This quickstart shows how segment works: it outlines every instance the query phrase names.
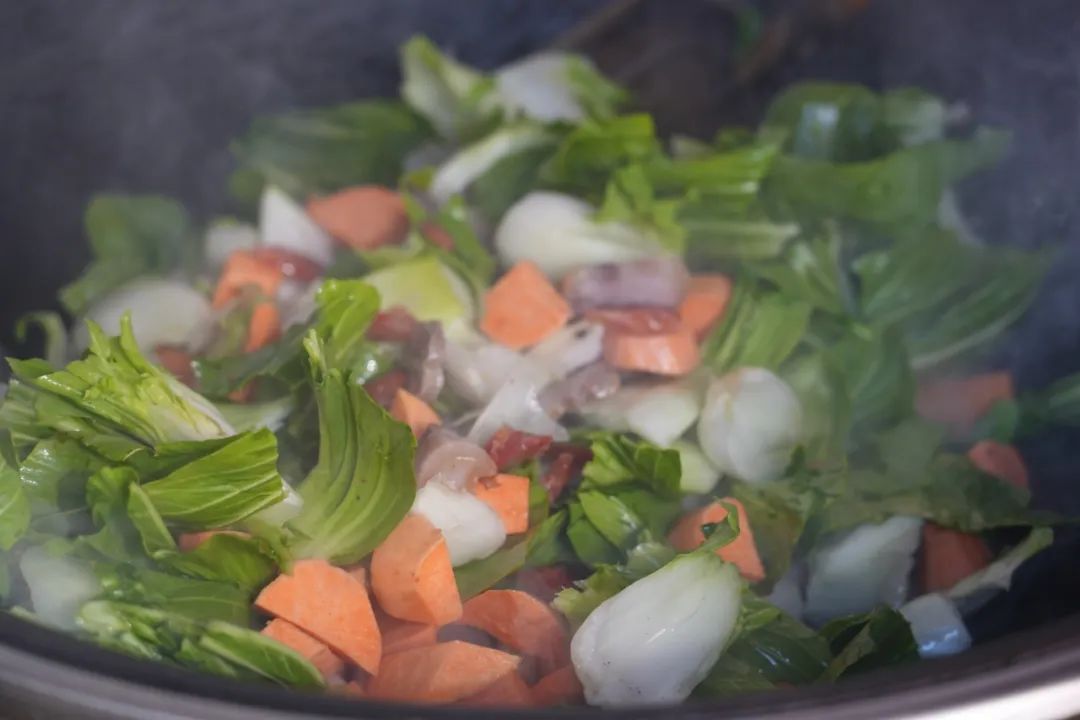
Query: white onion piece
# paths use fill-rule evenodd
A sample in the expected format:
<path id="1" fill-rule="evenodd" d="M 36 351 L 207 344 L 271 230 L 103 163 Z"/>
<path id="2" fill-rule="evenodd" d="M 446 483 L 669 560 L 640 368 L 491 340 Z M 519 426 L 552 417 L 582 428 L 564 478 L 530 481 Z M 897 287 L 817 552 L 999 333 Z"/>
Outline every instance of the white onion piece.
<path id="1" fill-rule="evenodd" d="M 585 321 L 581 321 L 566 326 L 543 340 L 528 352 L 527 356 L 549 369 L 554 379 L 562 379 L 574 371 L 601 359 L 604 330 L 602 324 Z"/>
<path id="2" fill-rule="evenodd" d="M 447 340 L 444 366 L 449 384 L 453 391 L 474 405 L 485 405 L 506 381 L 521 359 L 520 354 L 506 347 L 478 338 L 473 338 L 459 342 Z"/>
<path id="3" fill-rule="evenodd" d="M 916 517 L 896 516 L 878 525 L 862 525 L 816 549 L 809 558 L 809 579 L 806 592 L 805 618 L 810 623 L 821 624 L 840 616 L 867 612 L 881 604 L 897 607 L 906 599 L 910 572 L 914 563 L 914 554 L 919 545 L 923 521 Z"/>
<path id="4" fill-rule="evenodd" d="M 299 515 L 304 505 L 303 499 L 299 494 L 287 481 L 283 480 L 282 484 L 286 495 L 282 500 L 254 514 L 252 518 L 275 527 L 283 527 L 286 523 Z"/>
<path id="5" fill-rule="evenodd" d="M 569 438 L 567 431 L 546 413 L 539 400 L 539 393 L 551 379 L 550 372 L 538 364 L 524 358 L 514 369 L 510 377 L 495 394 L 477 418 L 468 434 L 470 440 L 482 445 L 503 425 L 525 432 L 550 436 L 557 441 L 563 441 Z"/>
<path id="6" fill-rule="evenodd" d="M 681 469 L 680 490 L 685 494 L 707 494 L 713 490 L 720 478 L 721 473 L 695 444 L 683 441 L 677 441 L 670 446 L 679 452 Z"/>
<path id="7" fill-rule="evenodd" d="M 431 180 L 428 193 L 439 204 L 444 203 L 453 196 L 462 193 L 471 183 L 504 158 L 552 141 L 552 135 L 542 128 L 530 124 L 505 127 L 495 131 L 479 141 L 463 148 L 452 156 L 437 169 Z"/>
<path id="8" fill-rule="evenodd" d="M 304 256 L 325 267 L 332 262 L 334 253 L 334 242 L 330 235 L 316 224 L 302 207 L 283 191 L 273 186 L 268 186 L 264 191 L 260 202 L 259 225 L 262 244 L 269 247 L 277 247 Z"/>
<path id="9" fill-rule="evenodd" d="M 698 428 L 698 438 L 702 449 L 714 464 L 723 471 L 749 483 L 757 484 L 777 480 L 788 465 L 793 451 L 800 441 L 802 429 L 802 409 L 796 394 L 783 380 L 768 370 L 757 368 L 745 368 L 728 373 L 714 381 L 707 390 Z"/>
<path id="10" fill-rule="evenodd" d="M 226 219 L 216 221 L 209 226 L 205 234 L 204 243 L 204 256 L 208 266 L 214 269 L 220 268 L 234 252 L 242 250 L 250 250 L 256 247 L 259 241 L 258 230 L 251 224 Z"/>
<path id="11" fill-rule="evenodd" d="M 41 547 L 31 547 L 24 552 L 19 561 L 19 568 L 29 590 L 33 611 L 42 622 L 59 629 L 71 631 L 77 629 L 76 618 L 82 605 L 101 593 L 100 583 L 89 565 L 68 555 L 54 556 Z"/>
<path id="12" fill-rule="evenodd" d="M 452 489 L 440 482 L 430 482 L 418 490 L 411 511 L 422 515 L 444 534 L 453 567 L 490 556 L 504 544 L 506 537 L 505 527 L 499 515 L 489 505 L 467 491 Z"/>
<path id="13" fill-rule="evenodd" d="M 180 281 L 162 278 L 145 277 L 136 279 L 116 289 L 93 303 L 86 313 L 86 319 L 94 321 L 109 335 L 119 335 L 120 322 L 125 313 L 131 312 L 132 326 L 137 344 L 143 353 L 151 353 L 156 345 L 165 344 L 181 346 L 196 353 L 209 342 L 215 328 L 215 314 L 208 299 L 189 285 Z M 74 342 L 79 352 L 88 346 L 89 335 L 84 323 L 78 323 L 74 331 Z"/>
<path id="14" fill-rule="evenodd" d="M 669 446 L 685 433 L 697 419 L 701 408 L 698 391 L 689 382 L 676 381 L 643 386 L 631 386 L 622 388 L 611 397 L 591 403 L 580 411 L 587 421 L 605 429 L 617 431 L 629 430 L 637 433 L 650 442 L 663 447 Z"/>
<path id="15" fill-rule="evenodd" d="M 736 627 L 741 603 L 742 582 L 734 566 L 724 562 L 713 553 L 693 553 L 677 557 L 659 570 L 635 582 L 595 608 L 571 640 L 571 658 L 589 704 L 610 707 L 676 703 L 684 700 L 714 665 Z"/>
<path id="16" fill-rule="evenodd" d="M 533 191 L 509 208 L 496 229 L 494 241 L 500 260 L 506 267 L 524 261 L 532 261 L 549 277 L 557 279 L 576 267 L 601 263 L 627 261 L 664 255 L 664 251 L 649 237 L 637 229 L 625 223 L 597 223 L 593 221 L 594 208 L 578 198 L 554 192 Z"/>
<path id="17" fill-rule="evenodd" d="M 956 654 L 966 650 L 972 645 L 972 639 L 960 614 L 953 603 L 945 597 L 935 592 L 917 598 L 902 606 L 899 611 L 909 623 L 921 657 L 925 658 L 938 657 Z"/>
<path id="18" fill-rule="evenodd" d="M 453 489 L 463 489 L 479 478 L 491 476 L 497 474 L 497 468 L 493 460 L 479 444 L 469 441 L 442 427 L 434 427 L 424 435 L 417 449 L 415 460 L 416 480 L 418 486 L 422 487 L 431 482 L 439 482 Z"/>
<path id="19" fill-rule="evenodd" d="M 520 113 L 528 117 L 545 122 L 562 121 L 578 122 L 585 118 L 585 113 L 573 90 L 569 80 L 570 55 L 559 52 L 541 52 L 502 67 L 495 75 L 496 86 L 505 107 L 512 113 Z"/>

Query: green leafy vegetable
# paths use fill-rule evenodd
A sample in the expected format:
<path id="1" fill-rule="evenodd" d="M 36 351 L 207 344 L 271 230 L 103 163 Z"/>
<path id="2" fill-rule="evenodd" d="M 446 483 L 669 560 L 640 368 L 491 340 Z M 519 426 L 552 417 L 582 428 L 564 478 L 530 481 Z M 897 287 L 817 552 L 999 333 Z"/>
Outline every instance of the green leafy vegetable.
<path id="1" fill-rule="evenodd" d="M 425 117 L 442 137 L 451 140 L 465 140 L 479 136 L 497 122 L 501 114 L 500 102 L 493 80 L 441 53 L 435 45 L 424 37 L 414 37 L 402 46 L 400 53 L 403 79 L 401 87 L 401 97 L 421 115 Z"/>
<path id="2" fill-rule="evenodd" d="M 303 510 L 291 525 L 302 535 L 294 548 L 298 557 L 322 557 L 338 564 L 356 562 L 372 551 L 392 530 L 411 507 L 415 494 L 415 482 L 413 471 L 414 437 L 407 426 L 394 420 L 342 371 L 329 366 L 326 347 L 312 330 L 305 339 L 318 406 L 320 439 L 318 463 L 298 489 L 304 500 Z"/>
<path id="3" fill-rule="evenodd" d="M 51 366 L 58 367 L 67 362 L 68 352 L 68 335 L 63 319 L 57 312 L 30 312 L 21 317 L 15 327 L 15 336 L 18 342 L 23 343 L 27 342 L 31 325 L 38 325 L 44 337 L 44 358 Z"/>
<path id="4" fill-rule="evenodd" d="M 126 282 L 144 274 L 167 273 L 177 270 L 193 271 L 201 255 L 201 248 L 193 240 L 190 219 L 181 205 L 174 200 L 157 196 L 98 195 L 89 203 L 84 222 L 94 260 L 79 279 L 63 288 L 59 296 L 64 307 L 73 314 L 82 314 L 93 301 Z"/>
<path id="5" fill-rule="evenodd" d="M 564 138 L 556 152 L 543 171 L 543 180 L 562 189 L 590 194 L 599 194 L 615 171 L 628 165 L 654 157 L 659 151 L 659 144 L 651 116 L 638 114 L 615 117 L 607 120 L 588 120 L 579 125 Z"/>
<path id="6" fill-rule="evenodd" d="M 828 642 L 834 655 L 822 677 L 831 680 L 880 668 L 891 667 L 919 659 L 918 649 L 908 623 L 900 613 L 890 608 L 881 607 L 865 615 L 840 618 L 829 623 L 821 631 Z"/>
<path id="7" fill-rule="evenodd" d="M 19 540 L 29 527 L 30 517 L 30 504 L 22 486 L 18 471 L 10 467 L 4 462 L 0 460 L 0 550 L 8 551 Z"/>
<path id="8" fill-rule="evenodd" d="M 775 370 L 791 354 L 805 333 L 812 309 L 810 305 L 800 301 L 790 299 L 777 292 L 762 290 L 741 280 L 737 285 L 723 317 L 705 341 L 702 352 L 703 362 L 709 365 L 715 373 L 720 374 L 741 367 L 758 367 Z"/>
<path id="9" fill-rule="evenodd" d="M 246 134 L 233 144 L 233 151 L 243 167 L 249 171 L 247 184 L 252 186 L 255 173 L 266 183 L 275 185 L 298 198 L 334 192 L 348 186 L 369 183 L 393 185 L 401 173 L 403 157 L 430 137 L 430 130 L 425 122 L 400 102 L 376 100 L 349 103 L 323 108 L 292 111 L 278 115 L 256 118 Z"/>
<path id="10" fill-rule="evenodd" d="M 571 87 L 572 93 L 589 117 L 603 120 L 614 116 L 629 100 L 629 95 L 626 90 L 609 80 L 585 57 L 570 55 L 565 58 L 566 79 Z"/>
<path id="11" fill-rule="evenodd" d="M 644 441 L 636 441 L 625 435 L 606 433 L 597 433 L 590 436 L 592 457 L 584 467 L 581 488 L 585 490 L 594 489 L 609 491 L 634 485 L 642 485 L 661 497 L 674 498 L 679 497 L 679 481 L 681 473 L 681 464 L 678 451 L 673 449 L 663 449 Z"/>
<path id="12" fill-rule="evenodd" d="M 317 669 L 296 652 L 252 630 L 217 621 L 200 622 L 170 611 L 124 602 L 99 600 L 85 604 L 79 616 L 79 624 L 101 643 L 116 650 L 141 658 L 165 661 L 234 678 L 261 677 L 286 686 L 301 688 L 321 688 L 325 684 Z"/>
<path id="13" fill-rule="evenodd" d="M 275 436 L 268 430 L 264 429 L 236 436 L 227 445 L 176 470 L 164 477 L 141 486 L 159 514 L 168 521 L 195 528 L 215 528 L 233 524 L 284 498 L 284 482 L 277 471 L 277 445 Z"/>

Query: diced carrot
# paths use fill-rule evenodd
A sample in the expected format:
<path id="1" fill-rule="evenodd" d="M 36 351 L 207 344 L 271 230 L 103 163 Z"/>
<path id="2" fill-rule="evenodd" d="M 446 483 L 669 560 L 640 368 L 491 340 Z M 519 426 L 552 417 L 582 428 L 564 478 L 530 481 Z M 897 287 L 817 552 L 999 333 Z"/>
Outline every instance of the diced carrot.
<path id="1" fill-rule="evenodd" d="M 255 285 L 265 296 L 273 296 L 284 279 L 284 272 L 279 264 L 260 259 L 251 251 L 239 250 L 230 255 L 223 268 L 216 287 L 212 302 L 214 308 L 221 308 L 240 295 L 245 288 Z"/>
<path id="2" fill-rule="evenodd" d="M 506 675 L 475 695 L 462 699 L 459 704 L 472 707 L 528 707 L 533 705 L 533 696 L 530 688 L 524 681 L 519 673 L 514 672 Z"/>
<path id="3" fill-rule="evenodd" d="M 257 303 L 252 310 L 244 352 L 253 352 L 277 340 L 281 334 L 281 323 L 280 314 L 275 303 L 271 301 L 263 301 Z"/>
<path id="4" fill-rule="evenodd" d="M 159 364 L 166 370 L 187 386 L 194 387 L 196 380 L 194 369 L 192 365 L 194 358 L 192 354 L 181 348 L 168 345 L 158 345 L 154 349 Z"/>
<path id="5" fill-rule="evenodd" d="M 347 188 L 331 195 L 309 200 L 307 210 L 313 221 L 338 240 L 357 250 L 370 250 L 383 246 L 402 242 L 408 233 L 408 220 L 405 204 L 399 193 L 381 186 L 367 185 Z"/>
<path id="6" fill-rule="evenodd" d="M 540 679 L 531 689 L 535 705 L 539 707 L 546 707 L 581 704 L 584 700 L 584 692 L 572 665 L 567 665 L 552 672 Z"/>
<path id="7" fill-rule="evenodd" d="M 561 328 L 571 317 L 571 308 L 536 265 L 530 262 L 520 262 L 512 268 L 495 283 L 485 296 L 485 308 L 480 327 L 491 339 L 513 349 L 522 349 L 536 344 Z"/>
<path id="8" fill-rule="evenodd" d="M 434 625 L 410 622 L 399 620 L 381 612 L 378 617 L 380 627 L 382 631 L 384 656 L 420 647 L 428 647 L 437 644 L 437 629 Z"/>
<path id="9" fill-rule="evenodd" d="M 1026 466 L 1020 454 L 1014 446 L 990 440 L 985 440 L 977 443 L 969 450 L 968 457 L 976 467 L 986 473 L 1020 488 L 1027 489 L 1029 485 L 1029 478 Z"/>
<path id="10" fill-rule="evenodd" d="M 1007 372 L 991 372 L 964 377 L 952 377 L 920 382 L 916 398 L 916 410 L 921 417 L 949 428 L 954 434 L 963 435 L 969 433 L 975 425 L 997 402 L 1011 399 L 1015 396 L 1012 376 Z"/>
<path id="11" fill-rule="evenodd" d="M 379 673 L 371 679 L 367 688 L 368 694 L 372 698 L 423 703 L 450 703 L 475 695 L 517 669 L 520 659 L 508 653 L 459 641 L 452 641 L 428 647 L 421 647 L 386 656 Z"/>
<path id="12" fill-rule="evenodd" d="M 498 474 L 492 477 L 482 478 L 472 487 L 473 494 L 494 509 L 503 521 L 507 534 L 514 534 L 527 532 L 529 522 L 529 496 L 530 480 L 526 477 L 508 474 Z"/>
<path id="13" fill-rule="evenodd" d="M 618 369 L 672 376 L 687 374 L 698 366 L 700 359 L 700 351 L 695 333 L 681 321 L 678 316 L 669 311 L 652 309 L 637 309 L 633 310 L 600 310 L 587 312 L 586 317 L 602 323 L 605 327 L 603 342 L 603 354 L 606 361 Z"/>
<path id="14" fill-rule="evenodd" d="M 732 282 L 728 277 L 720 274 L 692 276 L 685 296 L 678 309 L 678 314 L 684 325 L 692 331 L 698 340 L 703 339 L 722 316 L 730 299 L 732 292 Z"/>
<path id="15" fill-rule="evenodd" d="M 942 527 L 933 523 L 926 523 L 923 528 L 922 561 L 922 580 L 924 592 L 936 592 L 950 589 L 959 581 L 984 568 L 992 561 L 992 554 L 983 539 L 977 535 Z"/>
<path id="16" fill-rule="evenodd" d="M 386 613 L 398 619 L 441 626 L 461 618 L 462 607 L 446 543 L 442 533 L 420 514 L 408 514 L 373 553 L 371 563 L 371 586 L 380 606 Z"/>
<path id="17" fill-rule="evenodd" d="M 739 534 L 734 541 L 718 549 L 717 553 L 722 559 L 735 565 L 743 576 L 751 582 L 759 582 L 765 578 L 766 574 L 755 544 L 753 533 L 745 508 L 739 501 L 732 498 L 724 498 L 723 500 L 736 506 L 739 516 Z M 717 501 L 682 516 L 668 535 L 668 541 L 675 549 L 685 552 L 698 547 L 706 540 L 701 526 L 723 521 L 727 516 L 727 510 Z"/>
<path id="18" fill-rule="evenodd" d="M 537 658 L 540 663 L 541 672 L 548 672 L 569 663 L 569 636 L 559 616 L 547 605 L 527 593 L 516 590 L 488 590 L 470 599 L 465 603 L 461 623 L 483 630 L 514 651 Z"/>
<path id="19" fill-rule="evenodd" d="M 454 240 L 450 233 L 438 224 L 431 222 L 425 222 L 421 227 L 421 233 L 423 237 L 436 246 L 448 252 L 453 250 L 455 246 Z"/>
<path id="20" fill-rule="evenodd" d="M 307 659 L 323 676 L 328 682 L 342 678 L 346 664 L 327 645 L 289 622 L 281 619 L 274 619 L 262 629 L 262 634 L 267 636 L 291 648 Z"/>
<path id="21" fill-rule="evenodd" d="M 177 543 L 181 552 L 191 552 L 216 535 L 230 535 L 242 538 L 251 538 L 250 534 L 242 531 L 224 530 L 211 530 L 180 534 L 177 539 Z"/>
<path id="22" fill-rule="evenodd" d="M 438 414 L 425 402 L 403 388 L 398 388 L 391 406 L 390 413 L 393 418 L 409 426 L 415 437 L 419 438 L 430 426 L 442 424 Z"/>
<path id="23" fill-rule="evenodd" d="M 325 643 L 369 673 L 378 673 L 382 653 L 380 633 L 367 591 L 355 578 L 345 571 L 319 559 L 306 559 L 294 563 L 291 574 L 281 574 L 261 591 L 254 604 L 262 611 L 288 621 Z"/>

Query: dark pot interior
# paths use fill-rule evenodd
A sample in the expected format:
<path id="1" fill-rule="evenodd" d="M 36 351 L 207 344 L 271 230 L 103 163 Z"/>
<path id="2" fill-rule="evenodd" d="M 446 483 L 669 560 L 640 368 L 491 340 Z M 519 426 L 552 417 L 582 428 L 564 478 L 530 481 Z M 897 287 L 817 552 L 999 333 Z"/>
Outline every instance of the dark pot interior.
<path id="1" fill-rule="evenodd" d="M 808 77 L 861 82 L 877 87 L 915 84 L 967 105 L 979 121 L 1012 129 L 1014 151 L 1004 164 L 964 187 L 964 200 L 975 227 L 989 242 L 1059 247 L 1058 259 L 1033 309 L 981 365 L 1012 369 L 1020 388 L 1037 388 L 1080 367 L 1080 230 L 1074 201 L 1080 173 L 1076 108 L 1080 106 L 1080 10 L 1072 0 L 1011 3 L 976 0 L 879 0 L 849 21 L 839 21 L 841 1 L 759 3 L 769 14 L 787 13 L 791 38 L 774 62 L 752 67 L 752 83 L 736 81 L 748 66 L 732 64 L 738 38 L 729 3 L 688 0 L 601 3 L 590 0 L 475 0 L 467 5 L 436 0 L 299 0 L 157 3 L 128 0 L 17 0 L 0 6 L 0 218 L 5 256 L 0 265 L 0 344 L 13 349 L 12 324 L 25 311 L 53 306 L 56 289 L 77 274 L 88 258 L 81 230 L 82 207 L 96 191 L 160 192 L 181 197 L 198 217 L 226 210 L 224 186 L 232 163 L 226 146 L 257 113 L 395 92 L 397 81 L 396 47 L 412 33 L 423 32 L 467 61 L 488 68 L 554 42 L 583 49 L 631 88 L 667 131 L 707 134 L 719 123 L 754 123 L 768 97 L 788 82 Z M 1080 542 L 1076 531 L 1062 530 L 1054 547 L 1021 569 L 1014 587 L 971 617 L 972 632 L 980 642 L 1048 623 L 1062 622 L 1038 635 L 1017 635 L 961 658 L 771 702 L 772 709 L 830 706 L 867 698 L 1016 664 L 1022 655 L 1039 647 L 1050 673 L 1068 671 L 1071 662 L 1050 639 L 1076 641 L 1077 624 L 1064 619 L 1080 606 L 1080 578 L 1073 565 Z M 221 681 L 139 664 L 0 617 L 0 662 L 6 646 L 184 692 L 254 701 L 258 697 Z M 1072 514 L 1080 513 L 1080 493 L 1074 489 L 1080 432 L 1059 431 L 1024 444 L 1037 505 Z M 326 698 L 294 703 L 272 691 L 275 707 L 350 712 L 357 708 Z M 618 19 L 582 32 L 578 23 L 606 6 L 626 10 Z M 25 661 L 25 672 L 62 672 Z M 0 668 L 15 668 L 22 656 L 10 654 Z M 746 706 L 741 699 L 724 707 L 733 713 Z M 175 706 L 171 718 L 197 711 Z M 956 678 L 953 689 L 978 687 Z M 1007 689 L 1003 677 L 989 688 Z"/>

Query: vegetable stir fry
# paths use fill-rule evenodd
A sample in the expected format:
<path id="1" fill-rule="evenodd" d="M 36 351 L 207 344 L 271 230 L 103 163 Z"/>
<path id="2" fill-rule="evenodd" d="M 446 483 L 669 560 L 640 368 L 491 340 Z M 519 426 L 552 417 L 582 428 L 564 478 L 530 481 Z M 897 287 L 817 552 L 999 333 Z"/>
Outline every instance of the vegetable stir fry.
<path id="1" fill-rule="evenodd" d="M 11 360 L 12 376 L 0 413 L 0 595 L 7 611 L 123 653 L 233 678 L 391 701 L 496 706 L 663 704 L 828 681 L 969 647 L 964 617 L 1009 583 L 1015 568 L 1050 543 L 1056 515 L 1029 507 L 1028 475 L 1013 438 L 1080 417 L 1080 383 L 1067 379 L 1041 393 L 1017 397 L 1008 373 L 959 371 L 1024 312 L 1048 263 L 1048 254 L 981 245 L 957 219 L 954 184 L 998 160 L 1009 140 L 1001 131 L 955 127 L 942 100 L 922 92 L 810 83 L 781 92 L 757 129 L 725 128 L 708 140 L 659 136 L 651 118 L 583 58 L 547 52 L 485 75 L 416 38 L 403 46 L 401 100 L 369 100 L 260 118 L 236 141 L 235 216 L 200 225 L 175 200 L 149 196 L 97 196 L 85 213 L 94 262 L 59 295 L 74 329 L 50 312 L 27 317 L 48 335 L 45 359 Z"/>

